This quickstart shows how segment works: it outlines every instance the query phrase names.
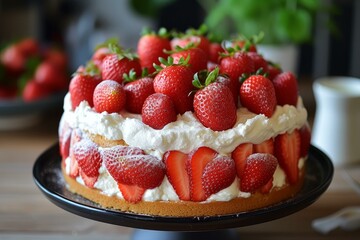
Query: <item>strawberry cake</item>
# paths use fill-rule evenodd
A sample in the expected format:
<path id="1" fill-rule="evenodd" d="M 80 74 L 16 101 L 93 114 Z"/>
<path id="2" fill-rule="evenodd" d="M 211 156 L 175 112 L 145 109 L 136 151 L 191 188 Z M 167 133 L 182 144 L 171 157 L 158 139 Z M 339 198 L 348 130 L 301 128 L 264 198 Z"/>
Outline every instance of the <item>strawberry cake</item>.
<path id="1" fill-rule="evenodd" d="M 279 67 L 263 58 L 256 50 L 256 44 L 253 40 L 240 37 L 219 43 L 211 42 L 203 29 L 171 34 L 161 28 L 158 33 L 148 32 L 139 38 L 137 51 L 126 50 L 112 40 L 99 46 L 86 66 L 80 66 L 70 82 L 69 91 L 64 100 L 64 112 L 59 125 L 59 141 L 63 175 L 70 190 L 104 207 L 138 214 L 179 217 L 224 215 L 248 211 L 272 205 L 293 197 L 302 187 L 311 135 L 307 120 L 307 112 L 299 95 L 296 76 L 290 72 L 283 72 Z"/>

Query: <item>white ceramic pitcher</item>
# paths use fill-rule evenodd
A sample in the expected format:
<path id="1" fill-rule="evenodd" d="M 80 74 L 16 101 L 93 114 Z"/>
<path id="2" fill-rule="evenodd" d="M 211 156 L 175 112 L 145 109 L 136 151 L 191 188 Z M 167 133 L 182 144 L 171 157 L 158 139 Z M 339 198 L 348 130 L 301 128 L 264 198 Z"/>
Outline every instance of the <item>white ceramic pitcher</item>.
<path id="1" fill-rule="evenodd" d="M 313 87 L 316 103 L 317 104 L 312 137 L 312 144 L 318 147 L 326 153 L 332 160 L 335 166 L 344 166 L 356 163 L 360 163 L 360 79 L 351 77 L 323 77 L 314 82 Z"/>

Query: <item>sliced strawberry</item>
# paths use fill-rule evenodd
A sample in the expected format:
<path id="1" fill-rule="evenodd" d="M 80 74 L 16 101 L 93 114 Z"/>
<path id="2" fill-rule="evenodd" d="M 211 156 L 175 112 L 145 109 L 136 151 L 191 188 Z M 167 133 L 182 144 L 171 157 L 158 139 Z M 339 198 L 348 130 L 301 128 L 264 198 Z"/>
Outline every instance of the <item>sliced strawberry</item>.
<path id="1" fill-rule="evenodd" d="M 70 150 L 69 154 L 70 158 L 70 171 L 69 175 L 74 178 L 76 178 L 78 175 L 79 177 L 79 169 L 78 162 L 77 162 L 73 153 L 73 146 L 82 139 L 82 133 L 80 129 L 76 128 L 77 129 L 73 129 L 71 133 L 70 146 Z"/>
<path id="2" fill-rule="evenodd" d="M 78 163 L 73 155 L 71 155 L 70 162 L 70 169 L 69 176 L 73 178 L 77 178 L 75 177 L 79 176 L 79 168 Z"/>
<path id="3" fill-rule="evenodd" d="M 118 183 L 118 187 L 122 194 L 125 200 L 131 203 L 137 203 L 140 201 L 141 201 L 143 195 L 146 189 L 140 187 L 135 185 L 129 185 Z"/>
<path id="4" fill-rule="evenodd" d="M 251 155 L 254 151 L 253 144 L 249 143 L 243 143 L 236 147 L 234 151 L 232 153 L 232 159 L 234 160 L 238 177 L 241 178 L 245 168 L 246 162 L 247 157 Z"/>
<path id="5" fill-rule="evenodd" d="M 98 176 L 92 177 L 90 177 L 84 173 L 85 172 L 80 169 L 80 175 L 84 182 L 86 186 L 90 188 L 94 188 L 94 186 L 98 178 Z"/>
<path id="6" fill-rule="evenodd" d="M 202 177 L 202 186 L 205 192 L 206 199 L 213 194 L 216 193 L 232 184 L 236 176 L 236 172 L 234 160 L 229 157 L 219 155 L 206 165 Z"/>
<path id="7" fill-rule="evenodd" d="M 273 155 L 274 153 L 274 142 L 273 138 L 271 138 L 259 144 L 255 144 L 254 147 L 254 152 L 257 153 L 268 153 Z"/>
<path id="8" fill-rule="evenodd" d="M 153 156 L 149 155 L 127 155 L 125 156 L 121 156 L 117 159 L 111 158 L 104 158 L 106 168 L 110 174 L 115 180 L 118 184 L 119 183 L 130 185 L 136 185 L 143 188 L 147 189 L 151 189 L 156 187 L 160 185 L 165 175 L 165 166 L 163 162 L 157 158 Z"/>
<path id="9" fill-rule="evenodd" d="M 255 191 L 264 185 L 268 183 L 268 181 L 272 178 L 277 166 L 278 162 L 276 158 L 273 155 L 265 153 L 254 153 L 247 158 L 245 168 L 240 183 L 240 190 L 246 192 L 253 192 Z"/>
<path id="10" fill-rule="evenodd" d="M 190 169 L 191 199 L 194 201 L 202 201 L 206 200 L 206 193 L 203 187 L 202 182 L 202 178 L 204 170 L 207 164 L 216 157 L 217 153 L 216 151 L 208 147 L 200 147 L 193 153 L 190 162 L 189 171 Z"/>
<path id="11" fill-rule="evenodd" d="M 62 159 L 66 159 L 69 155 L 70 147 L 71 137 L 72 129 L 69 127 L 67 127 L 63 132 L 60 138 L 59 139 L 60 150 L 60 154 L 62 157 Z"/>
<path id="12" fill-rule="evenodd" d="M 311 141 L 311 131 L 310 127 L 308 123 L 306 123 L 300 130 L 301 141 L 301 145 L 300 156 L 302 157 L 306 157 L 308 154 L 309 149 Z"/>
<path id="13" fill-rule="evenodd" d="M 299 175 L 298 162 L 300 157 L 301 139 L 299 130 L 295 130 L 291 133 L 286 133 L 279 135 L 275 138 L 275 155 L 279 162 L 280 167 L 285 171 L 288 180 L 290 184 L 295 184 L 298 180 Z"/>
<path id="14" fill-rule="evenodd" d="M 79 167 L 80 167 L 82 172 L 83 172 L 89 177 L 97 177 L 99 174 L 99 169 L 101 165 L 102 160 L 100 154 L 98 150 L 98 145 L 88 139 L 82 139 L 82 140 L 74 144 L 73 149 L 73 154 L 78 163 Z"/>
<path id="15" fill-rule="evenodd" d="M 169 181 L 173 187 L 180 199 L 186 201 L 190 200 L 190 181 L 187 169 L 187 165 L 188 155 L 179 151 L 173 150 L 174 151 L 169 151 L 164 154 L 164 160 L 166 168 L 166 174 Z"/>
<path id="16" fill-rule="evenodd" d="M 264 194 L 265 194 L 269 193 L 273 186 L 273 176 L 267 183 L 260 188 L 260 192 Z"/>
<path id="17" fill-rule="evenodd" d="M 109 148 L 104 148 L 101 152 L 102 157 L 104 161 L 113 161 L 114 159 L 118 159 L 122 156 L 133 155 L 145 155 L 145 153 L 142 149 L 135 147 L 125 146 L 119 145 L 114 146 Z"/>

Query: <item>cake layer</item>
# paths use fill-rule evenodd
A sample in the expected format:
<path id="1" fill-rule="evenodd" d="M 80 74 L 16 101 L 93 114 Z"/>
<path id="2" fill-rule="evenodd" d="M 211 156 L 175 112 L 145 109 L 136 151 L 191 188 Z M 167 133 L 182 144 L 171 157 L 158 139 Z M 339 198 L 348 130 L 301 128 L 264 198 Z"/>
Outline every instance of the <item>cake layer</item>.
<path id="1" fill-rule="evenodd" d="M 299 192 L 303 184 L 305 168 L 300 171 L 300 179 L 296 184 L 280 188 L 273 189 L 270 194 L 266 194 L 256 193 L 247 198 L 236 198 L 229 201 L 224 201 L 204 202 L 200 203 L 187 201 L 156 201 L 154 202 L 144 201 L 134 204 L 126 201 L 115 196 L 107 196 L 97 189 L 88 188 L 66 174 L 64 167 L 63 169 L 64 177 L 69 186 L 69 189 L 73 192 L 81 195 L 99 204 L 104 207 L 119 210 L 126 212 L 130 212 L 147 215 L 180 217 L 201 216 L 210 216 L 230 214 L 253 210 L 281 202 L 292 197 Z"/>

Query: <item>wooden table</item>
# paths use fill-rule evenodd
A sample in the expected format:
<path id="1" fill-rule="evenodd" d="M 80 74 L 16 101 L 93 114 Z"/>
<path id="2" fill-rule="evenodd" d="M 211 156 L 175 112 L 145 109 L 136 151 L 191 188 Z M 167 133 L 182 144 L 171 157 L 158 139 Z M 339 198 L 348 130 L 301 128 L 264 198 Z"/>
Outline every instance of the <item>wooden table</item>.
<path id="1" fill-rule="evenodd" d="M 121 240 L 130 239 L 133 229 L 99 222 L 80 217 L 61 209 L 50 202 L 45 197 L 35 185 L 32 176 L 32 167 L 36 158 L 46 149 L 57 141 L 57 128 L 59 113 L 51 117 L 46 116 L 35 128 L 25 130 L 5 131 L 0 131 L 0 239 L 35 239 L 39 240 L 68 239 L 100 239 L 105 240 L 112 239 Z M 360 236 L 360 230 L 349 232 L 338 229 L 325 236 L 313 230 L 311 226 L 311 220 L 329 215 L 347 206 L 360 206 L 360 198 L 342 177 L 341 173 L 344 169 L 336 169 L 333 181 L 328 190 L 321 196 L 319 200 L 309 207 L 292 215 L 274 221 L 237 229 L 241 238 L 253 237 L 253 239 L 356 239 Z M 360 167 L 352 173 L 360 177 Z"/>

